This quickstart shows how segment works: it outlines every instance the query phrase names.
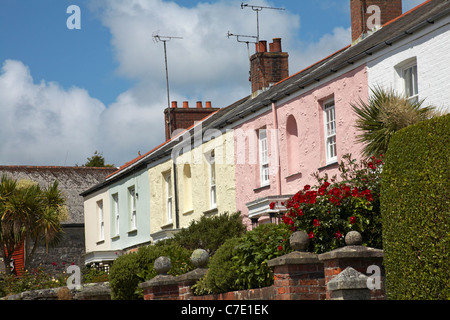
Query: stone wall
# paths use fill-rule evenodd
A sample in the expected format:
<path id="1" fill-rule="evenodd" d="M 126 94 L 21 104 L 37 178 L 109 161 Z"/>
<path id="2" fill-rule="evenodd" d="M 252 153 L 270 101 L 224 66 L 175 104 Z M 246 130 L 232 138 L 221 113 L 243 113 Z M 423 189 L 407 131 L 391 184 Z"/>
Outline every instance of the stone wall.
<path id="1" fill-rule="evenodd" d="M 383 250 L 365 247 L 361 245 L 361 235 L 354 231 L 346 235 L 346 246 L 320 255 L 315 253 L 305 252 L 309 239 L 307 234 L 303 232 L 295 232 L 290 240 L 294 251 L 288 254 L 269 261 L 268 265 L 274 269 L 274 284 L 269 287 L 202 296 L 195 296 L 190 288 L 207 273 L 205 268 L 207 261 L 200 264 L 193 262 L 198 268 L 186 274 L 176 277 L 167 274 L 171 267 L 170 259 L 166 257 L 160 257 L 155 262 L 155 270 L 160 274 L 148 282 L 140 283 L 139 287 L 143 289 L 145 300 L 378 300 L 385 299 L 384 282 L 384 272 L 382 266 Z"/>

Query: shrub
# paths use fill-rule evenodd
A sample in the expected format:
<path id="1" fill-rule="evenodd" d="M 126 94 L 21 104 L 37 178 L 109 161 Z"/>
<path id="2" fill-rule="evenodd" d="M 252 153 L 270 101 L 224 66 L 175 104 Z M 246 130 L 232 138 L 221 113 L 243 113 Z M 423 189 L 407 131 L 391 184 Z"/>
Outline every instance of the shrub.
<path id="1" fill-rule="evenodd" d="M 188 228 L 182 230 L 174 236 L 174 240 L 182 246 L 190 250 L 201 249 L 205 249 L 211 255 L 228 239 L 235 237 L 239 237 L 243 235 L 246 229 L 242 223 L 240 212 L 238 212 L 231 214 L 225 213 L 209 217 L 203 216 L 198 221 L 192 221 Z"/>
<path id="2" fill-rule="evenodd" d="M 220 293 L 235 290 L 236 271 L 234 269 L 234 262 L 232 259 L 235 253 L 237 245 L 241 242 L 240 238 L 232 238 L 225 241 L 225 242 L 216 252 L 209 262 L 209 266 L 207 275 L 205 278 L 204 286 L 199 285 L 199 287 L 195 292 L 197 295 L 213 293 Z"/>
<path id="3" fill-rule="evenodd" d="M 292 231 L 283 224 L 264 224 L 246 233 L 237 246 L 233 258 L 235 265 L 235 282 L 238 289 L 247 289 L 258 288 L 273 285 L 273 270 L 267 266 L 267 261 L 288 253 L 292 251 L 289 242 L 289 238 Z"/>
<path id="4" fill-rule="evenodd" d="M 448 264 L 450 252 L 450 211 L 449 169 L 450 145 L 450 114 L 434 119 L 425 121 L 402 130 L 395 134 L 390 141 L 382 176 L 381 210 L 382 214 L 384 259 L 386 274 L 386 287 L 388 298 L 393 299 L 450 299 L 450 284 L 448 274 Z"/>
<path id="5" fill-rule="evenodd" d="M 286 210 L 282 218 L 283 222 L 293 230 L 302 230 L 308 233 L 311 241 L 309 251 L 320 253 L 329 251 L 344 245 L 344 237 L 347 232 L 354 230 L 359 231 L 363 238 L 363 244 L 377 248 L 381 248 L 381 218 L 379 212 L 379 190 L 380 181 L 379 177 L 382 165 L 382 161 L 373 157 L 368 160 L 362 160 L 358 164 L 350 155 L 346 155 L 339 166 L 341 181 L 337 183 L 337 178 L 333 177 L 330 183 L 327 175 L 320 177 L 316 174 L 320 186 L 311 187 L 307 185 L 286 202 L 281 204 L 271 203 L 272 208 L 277 205 L 285 206 Z"/>
<path id="6" fill-rule="evenodd" d="M 194 288 L 197 295 L 213 293 L 215 294 L 230 291 L 263 287 L 273 285 L 273 272 L 267 265 L 267 261 L 276 257 L 283 255 L 292 251 L 288 241 L 291 231 L 284 224 L 264 224 L 246 233 L 243 237 L 228 239 L 216 252 L 209 262 L 209 267 L 207 275 L 203 279 L 198 282 Z"/>
<path id="7" fill-rule="evenodd" d="M 143 298 L 142 291 L 138 288 L 138 284 L 152 278 L 157 275 L 153 268 L 153 264 L 156 259 L 161 256 L 167 256 L 171 258 L 172 264 L 172 268 L 168 273 L 172 275 L 178 275 L 189 271 L 193 268 L 189 259 L 192 252 L 171 241 L 168 241 L 154 245 L 139 248 L 137 252 L 127 254 L 116 259 L 110 270 L 110 283 L 112 298 L 116 300 L 137 300 Z"/>

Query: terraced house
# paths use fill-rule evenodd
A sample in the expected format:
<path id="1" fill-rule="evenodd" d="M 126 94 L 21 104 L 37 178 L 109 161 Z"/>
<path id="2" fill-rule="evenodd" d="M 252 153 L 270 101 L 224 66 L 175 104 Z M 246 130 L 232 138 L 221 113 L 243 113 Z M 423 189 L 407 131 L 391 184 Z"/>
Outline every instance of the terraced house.
<path id="1" fill-rule="evenodd" d="M 402 0 L 387 1 L 383 0 L 360 1 L 351 0 L 352 43 L 324 59 L 293 75 L 288 74 L 288 53 L 283 52 L 281 38 L 274 38 L 267 49 L 267 41 L 256 43 L 255 54 L 250 58 L 252 93 L 225 108 L 215 109 L 207 102 L 205 109 L 200 102 L 196 108 L 190 108 L 186 102 L 181 109 L 174 101 L 171 108 L 166 110 L 166 142 L 147 153 L 127 163 L 100 184 L 84 192 L 86 235 L 86 263 L 107 263 L 123 252 L 170 237 L 181 228 L 203 215 L 240 211 L 248 228 L 260 223 L 269 222 L 277 211 L 268 205 L 272 202 L 282 202 L 307 184 L 314 184 L 312 173 L 335 175 L 342 156 L 349 153 L 355 158 L 361 158 L 362 145 L 355 143 L 357 132 L 354 126 L 356 115 L 352 112 L 351 103 L 368 100 L 371 87 L 377 85 L 404 93 L 412 99 L 423 99 L 437 106 L 448 106 L 450 95 L 448 78 L 450 73 L 450 3 L 445 0 L 430 0 L 408 12 L 402 13 Z"/>

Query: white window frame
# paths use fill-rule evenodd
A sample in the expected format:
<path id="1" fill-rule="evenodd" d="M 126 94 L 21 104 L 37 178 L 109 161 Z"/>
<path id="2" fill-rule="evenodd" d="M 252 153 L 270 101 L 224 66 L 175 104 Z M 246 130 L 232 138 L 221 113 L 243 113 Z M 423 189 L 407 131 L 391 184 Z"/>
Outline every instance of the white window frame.
<path id="1" fill-rule="evenodd" d="M 173 222 L 173 196 L 172 192 L 171 173 L 169 172 L 164 175 L 165 185 L 166 205 L 166 216 L 167 224 L 169 224 Z"/>
<path id="2" fill-rule="evenodd" d="M 324 122 L 325 144 L 326 163 L 329 164 L 337 162 L 337 157 L 336 134 L 336 119 L 335 104 L 334 100 L 329 100 L 324 103 L 323 108 Z"/>
<path id="3" fill-rule="evenodd" d="M 99 200 L 98 202 L 97 200 L 97 213 L 99 230 L 98 239 L 99 241 L 103 241 L 105 238 L 105 225 L 103 207 L 103 200 Z"/>
<path id="4" fill-rule="evenodd" d="M 208 160 L 209 166 L 209 183 L 210 205 L 210 209 L 214 209 L 217 207 L 217 203 L 216 182 L 216 170 L 215 153 L 213 149 L 209 154 Z"/>
<path id="5" fill-rule="evenodd" d="M 133 231 L 137 229 L 137 219 L 136 200 L 136 190 L 135 186 L 133 186 L 128 189 L 129 193 L 129 203 L 130 213 L 129 211 L 130 217 L 129 215 L 130 221 L 130 231 Z"/>
<path id="6" fill-rule="evenodd" d="M 417 63 L 414 59 L 414 61 L 402 67 L 401 72 L 401 76 L 403 85 L 403 89 L 404 93 L 408 100 L 417 102 L 419 98 L 418 85 L 418 74 Z"/>
<path id="7" fill-rule="evenodd" d="M 118 193 L 112 195 L 113 209 L 113 215 L 115 232 L 115 236 L 118 236 L 120 232 L 120 224 L 119 205 L 119 200 Z"/>
<path id="8" fill-rule="evenodd" d="M 268 147 L 267 130 L 266 128 L 262 128 L 258 130 L 258 144 L 259 154 L 260 176 L 260 183 L 261 187 L 269 185 L 270 181 L 269 176 L 269 162 Z"/>

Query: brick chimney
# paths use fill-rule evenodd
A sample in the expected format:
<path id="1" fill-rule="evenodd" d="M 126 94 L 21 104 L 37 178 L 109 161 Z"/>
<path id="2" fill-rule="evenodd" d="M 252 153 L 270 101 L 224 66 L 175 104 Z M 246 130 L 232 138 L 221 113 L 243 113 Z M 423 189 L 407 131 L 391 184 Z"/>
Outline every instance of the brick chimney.
<path id="1" fill-rule="evenodd" d="M 372 29 L 371 26 L 376 22 L 378 22 L 382 25 L 402 15 L 402 0 L 350 0 L 351 10 L 352 43 L 367 36 Z M 380 19 L 376 20 L 378 14 Z M 378 6 L 376 7 L 370 7 L 372 6 Z"/>
<path id="2" fill-rule="evenodd" d="M 272 43 L 269 44 L 269 52 L 267 52 L 267 41 L 260 41 L 256 45 L 256 53 L 250 57 L 250 79 L 252 86 L 252 96 L 254 97 L 272 85 L 288 77 L 289 75 L 288 57 L 289 57 L 288 53 L 282 52 L 281 43 L 281 38 L 274 38 Z"/>
<path id="3" fill-rule="evenodd" d="M 197 121 L 201 120 L 210 114 L 220 109 L 221 108 L 212 108 L 210 101 L 206 101 L 204 108 L 201 101 L 197 101 L 195 107 L 191 108 L 188 101 L 183 101 L 182 107 L 178 108 L 178 104 L 177 101 L 172 101 L 170 111 L 172 132 L 178 129 L 186 129 L 193 125 Z M 170 139 L 168 111 L 167 107 L 164 111 L 165 125 L 165 132 L 166 140 Z"/>

